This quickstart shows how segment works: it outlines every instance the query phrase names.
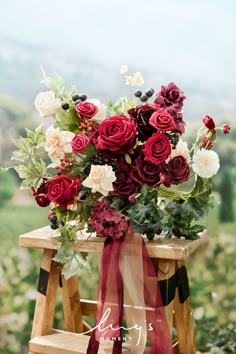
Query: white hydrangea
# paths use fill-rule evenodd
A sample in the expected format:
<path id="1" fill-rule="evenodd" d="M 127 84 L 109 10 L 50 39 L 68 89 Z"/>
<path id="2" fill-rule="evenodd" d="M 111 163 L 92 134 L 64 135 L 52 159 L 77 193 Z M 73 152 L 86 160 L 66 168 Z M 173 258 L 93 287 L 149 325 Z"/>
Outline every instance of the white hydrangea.
<path id="1" fill-rule="evenodd" d="M 57 98 L 55 97 L 55 93 L 52 91 L 48 91 L 44 92 L 40 92 L 36 97 L 34 103 L 36 108 L 40 114 L 41 116 L 48 117 L 53 116 L 55 115 L 57 110 L 60 106 L 61 105 L 61 101 Z"/>
<path id="2" fill-rule="evenodd" d="M 169 158 L 171 159 L 179 155 L 183 156 L 187 161 L 189 163 L 191 160 L 190 153 L 188 147 L 187 142 L 185 142 L 181 139 L 180 139 L 175 149 L 172 149 L 171 154 Z"/>
<path id="3" fill-rule="evenodd" d="M 72 152 L 72 148 L 71 143 L 73 139 L 75 134 L 71 132 L 65 131 L 60 131 L 59 127 L 55 128 L 51 125 L 46 131 L 45 136 L 46 134 L 46 138 L 45 149 L 48 153 L 48 154 L 51 159 L 60 158 L 64 158 L 65 154 L 66 153 L 70 153 Z"/>
<path id="4" fill-rule="evenodd" d="M 107 196 L 109 192 L 113 190 L 113 186 L 112 184 L 116 179 L 115 173 L 112 169 L 112 167 L 106 164 L 104 165 L 91 165 L 91 168 L 89 176 L 81 183 L 86 187 L 91 188 L 92 192 L 93 193 L 100 192 L 102 195 Z"/>
<path id="5" fill-rule="evenodd" d="M 196 152 L 193 157 L 193 163 L 192 168 L 194 172 L 198 175 L 203 178 L 210 178 L 218 172 L 220 166 L 218 154 L 215 151 L 202 149 Z"/>

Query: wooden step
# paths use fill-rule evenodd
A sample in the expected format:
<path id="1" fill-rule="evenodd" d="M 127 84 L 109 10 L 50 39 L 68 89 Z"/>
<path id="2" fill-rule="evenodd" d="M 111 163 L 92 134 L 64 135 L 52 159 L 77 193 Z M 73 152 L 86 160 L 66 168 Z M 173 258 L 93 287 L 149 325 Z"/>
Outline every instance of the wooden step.
<path id="1" fill-rule="evenodd" d="M 42 336 L 33 338 L 29 343 L 29 352 L 33 354 L 86 354 L 86 352 L 90 336 L 68 332 L 63 331 L 59 330 L 52 330 L 49 334 Z M 111 354 L 112 350 L 112 343 L 103 341 L 100 345 L 98 354 Z M 126 354 L 130 353 L 129 345 L 126 343 L 124 343 L 122 353 Z M 148 347 L 144 353 L 146 354 L 150 353 L 150 349 Z"/>

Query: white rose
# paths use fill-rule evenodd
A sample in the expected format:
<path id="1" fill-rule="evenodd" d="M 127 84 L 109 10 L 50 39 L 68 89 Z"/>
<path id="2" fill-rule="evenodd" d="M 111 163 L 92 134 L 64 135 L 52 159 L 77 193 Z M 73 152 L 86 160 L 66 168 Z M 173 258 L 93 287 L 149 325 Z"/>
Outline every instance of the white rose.
<path id="1" fill-rule="evenodd" d="M 134 83 L 135 86 L 139 86 L 143 84 L 144 82 L 143 78 L 140 72 L 136 72 L 134 75 L 133 79 Z"/>
<path id="2" fill-rule="evenodd" d="M 51 116 L 55 115 L 57 110 L 60 106 L 61 105 L 61 101 L 57 98 L 55 97 L 55 93 L 52 91 L 48 91 L 46 92 L 40 92 L 36 97 L 34 103 L 36 108 L 42 116 L 48 117 Z"/>
<path id="3" fill-rule="evenodd" d="M 128 66 L 126 65 L 122 65 L 120 68 L 120 74 L 126 74 L 128 71 Z"/>
<path id="4" fill-rule="evenodd" d="M 132 76 L 126 75 L 125 74 L 126 84 L 126 85 L 133 86 L 134 86 L 134 80 Z"/>
<path id="5" fill-rule="evenodd" d="M 65 154 L 66 153 L 70 153 L 72 152 L 72 148 L 71 143 L 75 134 L 71 132 L 65 131 L 60 131 L 60 129 L 59 128 L 55 128 L 52 126 L 47 129 L 47 130 L 45 134 L 46 136 L 45 150 L 47 151 L 49 156 L 51 159 L 58 158 L 64 158 Z"/>
<path id="6" fill-rule="evenodd" d="M 94 121 L 101 123 L 106 117 L 106 112 L 107 106 L 104 104 L 98 99 L 87 99 L 86 102 L 89 102 L 94 104 L 98 109 L 98 111 L 94 117 L 89 120 Z"/>
<path id="7" fill-rule="evenodd" d="M 220 166 L 219 159 L 219 157 L 217 153 L 211 150 L 206 150 L 202 149 L 197 151 L 195 155 L 193 157 L 193 163 L 192 168 L 194 172 L 198 175 L 203 178 L 210 178 L 217 173 Z"/>
<path id="8" fill-rule="evenodd" d="M 99 192 L 103 195 L 107 196 L 109 192 L 113 190 L 113 187 L 112 182 L 116 181 L 116 177 L 114 171 L 113 171 L 111 166 L 104 164 L 106 165 L 91 165 L 91 168 L 89 176 L 85 179 L 82 183 L 84 186 L 92 189 L 92 193 Z"/>
<path id="9" fill-rule="evenodd" d="M 187 161 L 189 163 L 191 161 L 190 154 L 188 147 L 186 142 L 185 142 L 181 139 L 180 139 L 175 149 L 172 149 L 170 157 L 171 159 L 175 157 L 180 155 L 184 157 Z"/>

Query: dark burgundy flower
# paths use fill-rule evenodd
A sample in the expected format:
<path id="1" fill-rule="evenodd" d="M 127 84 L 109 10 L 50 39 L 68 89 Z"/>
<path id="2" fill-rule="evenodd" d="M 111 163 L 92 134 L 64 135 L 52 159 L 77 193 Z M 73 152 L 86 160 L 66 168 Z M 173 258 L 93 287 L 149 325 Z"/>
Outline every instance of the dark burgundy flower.
<path id="1" fill-rule="evenodd" d="M 103 150 L 110 153 L 120 155 L 125 153 L 131 150 L 134 146 L 136 142 L 136 126 L 132 120 L 122 115 L 117 115 L 119 116 L 114 116 L 106 119 L 102 122 L 97 130 L 92 134 L 90 138 L 91 142 L 95 145 L 95 148 L 99 150 Z"/>
<path id="2" fill-rule="evenodd" d="M 163 108 L 170 107 L 170 106 L 174 109 L 178 111 L 180 111 L 181 110 L 183 106 L 183 102 L 186 97 L 185 97 L 183 92 L 172 82 L 165 86 L 161 86 L 161 90 L 157 93 L 156 98 L 154 101 L 157 104 L 159 104 L 161 109 Z"/>
<path id="3" fill-rule="evenodd" d="M 215 128 L 215 124 L 213 119 L 208 115 L 206 115 L 202 117 L 202 121 L 207 128 L 211 130 Z"/>
<path id="4" fill-rule="evenodd" d="M 154 133 L 151 138 L 148 139 L 144 145 L 144 147 L 143 151 L 145 156 L 145 160 L 150 162 L 154 164 L 158 164 L 166 160 L 170 154 L 171 152 L 171 145 L 169 140 L 167 136 L 163 134 L 159 133 Z"/>
<path id="5" fill-rule="evenodd" d="M 225 134 L 229 134 L 230 132 L 230 126 L 228 124 L 224 124 L 222 127 L 222 132 Z"/>
<path id="6" fill-rule="evenodd" d="M 168 173 L 170 177 L 170 181 L 172 185 L 173 184 L 177 185 L 183 182 L 188 180 L 190 175 L 190 169 L 186 159 L 181 155 L 179 155 L 171 159 L 170 159 L 167 165 Z"/>
<path id="7" fill-rule="evenodd" d="M 56 204 L 58 204 L 62 209 L 66 209 L 68 205 L 73 204 L 74 202 L 74 198 L 78 193 L 80 189 L 80 180 L 78 177 L 73 179 L 69 176 L 61 175 L 57 175 L 49 183 L 47 195 L 48 195 L 48 199 Z"/>
<path id="8" fill-rule="evenodd" d="M 128 228 L 128 223 L 125 217 L 119 215 L 118 211 L 111 206 L 106 199 L 101 200 L 97 200 L 94 205 L 92 209 L 91 219 L 90 223 L 93 228 L 98 236 L 103 237 L 111 237 L 115 239 L 119 239 L 124 236 Z"/>
<path id="9" fill-rule="evenodd" d="M 173 130 L 177 127 L 173 118 L 169 113 L 162 110 L 160 110 L 153 113 L 149 121 L 150 125 L 151 125 L 158 130 L 164 131 L 168 131 Z"/>
<path id="10" fill-rule="evenodd" d="M 129 110 L 128 113 L 133 121 L 135 122 L 137 127 L 138 137 L 140 141 L 146 141 L 156 130 L 150 123 L 149 121 L 153 113 L 157 111 L 159 109 L 159 105 L 145 103 L 147 104 L 142 105 L 138 105 L 138 106 Z"/>
<path id="11" fill-rule="evenodd" d="M 41 207 L 48 207 L 51 202 L 48 198 L 47 194 L 49 182 L 48 180 L 44 179 L 42 184 L 41 185 L 37 190 L 36 192 L 34 188 L 32 188 L 32 195 L 35 196 L 35 200 L 37 204 Z"/>
<path id="12" fill-rule="evenodd" d="M 93 117 L 97 114 L 98 110 L 98 107 L 93 104 L 93 103 L 85 101 L 78 103 L 75 107 L 76 112 L 82 117 L 92 118 Z"/>
<path id="13" fill-rule="evenodd" d="M 165 171 L 164 171 L 160 173 L 160 181 L 163 185 L 164 184 L 165 187 L 170 187 L 171 185 L 171 178 L 169 174 Z"/>
<path id="14" fill-rule="evenodd" d="M 109 193 L 114 196 L 124 196 L 128 197 L 133 194 L 137 192 L 138 186 L 137 188 L 137 184 L 132 177 L 132 166 L 125 161 L 120 159 L 117 163 L 117 171 L 115 172 L 116 176 L 116 180 L 113 184 L 113 191 Z"/>
<path id="15" fill-rule="evenodd" d="M 150 187 L 158 187 L 158 183 L 160 182 L 159 174 L 163 169 L 164 168 L 163 163 L 159 164 L 154 164 L 150 162 L 145 160 L 145 155 L 141 152 L 138 157 L 135 160 L 136 169 L 134 169 L 131 173 L 132 178 L 138 183 L 141 185 L 145 184 L 149 186 Z"/>
<path id="16" fill-rule="evenodd" d="M 75 134 L 74 138 L 73 139 L 71 144 L 73 152 L 78 153 L 80 153 L 84 151 L 87 147 L 89 142 L 89 138 L 84 134 Z"/>

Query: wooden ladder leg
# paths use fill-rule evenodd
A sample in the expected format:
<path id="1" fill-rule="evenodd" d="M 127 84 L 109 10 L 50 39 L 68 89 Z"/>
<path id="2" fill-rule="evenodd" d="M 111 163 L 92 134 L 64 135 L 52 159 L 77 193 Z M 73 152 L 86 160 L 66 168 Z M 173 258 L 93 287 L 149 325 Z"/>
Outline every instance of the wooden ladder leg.
<path id="1" fill-rule="evenodd" d="M 182 304 L 180 301 L 178 289 L 176 289 L 176 295 L 174 301 L 175 322 L 178 340 L 178 354 L 195 354 L 196 352 L 193 323 L 192 315 L 190 305 L 189 296 Z M 184 261 L 177 261 L 177 270 L 183 266 L 184 266 Z"/>
<path id="2" fill-rule="evenodd" d="M 67 280 L 62 275 L 62 296 L 64 315 L 66 330 L 70 332 L 81 333 L 85 330 L 84 329 L 82 314 L 80 301 L 79 288 L 78 277 L 75 275 Z"/>
<path id="3" fill-rule="evenodd" d="M 158 281 L 169 279 L 171 277 L 175 274 L 175 270 L 176 266 L 175 264 L 176 262 L 175 260 L 163 259 L 158 259 L 158 272 L 157 277 Z M 171 335 L 172 338 L 173 317 L 173 301 L 172 301 L 167 305 L 165 306 L 165 310 L 167 322 L 169 326 Z M 168 292 L 168 289 L 165 290 Z"/>
<path id="4" fill-rule="evenodd" d="M 52 328 L 55 308 L 56 299 L 56 295 L 58 284 L 60 269 L 61 269 L 60 265 L 52 260 L 55 253 L 53 250 L 45 249 L 44 252 L 41 265 L 38 284 L 38 289 L 34 317 L 31 338 L 44 335 Z"/>

